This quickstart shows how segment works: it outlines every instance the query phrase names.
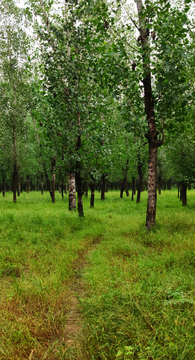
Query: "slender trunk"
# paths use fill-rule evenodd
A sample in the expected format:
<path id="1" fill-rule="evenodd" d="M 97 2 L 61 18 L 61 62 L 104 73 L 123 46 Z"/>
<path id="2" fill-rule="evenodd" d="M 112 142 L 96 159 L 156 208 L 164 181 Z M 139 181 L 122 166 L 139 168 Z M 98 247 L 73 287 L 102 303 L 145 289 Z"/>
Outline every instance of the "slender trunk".
<path id="1" fill-rule="evenodd" d="M 121 184 L 120 197 L 121 198 L 123 198 L 124 186 L 124 181 L 122 181 Z"/>
<path id="2" fill-rule="evenodd" d="M 126 196 L 129 197 L 129 191 L 128 187 L 128 183 L 127 180 L 125 186 Z"/>
<path id="3" fill-rule="evenodd" d="M 48 190 L 52 199 L 52 191 L 50 187 L 50 183 L 48 175 L 46 170 L 46 166 L 44 161 L 43 160 L 42 154 L 41 151 L 40 142 L 36 128 L 36 125 L 34 120 L 33 118 L 33 123 L 34 127 L 37 140 L 37 142 L 39 146 L 39 153 L 41 160 L 42 158 L 42 163 L 43 167 L 46 180 L 47 186 L 47 192 Z M 43 192 L 42 193 L 43 195 Z"/>
<path id="4" fill-rule="evenodd" d="M 140 174 L 138 174 L 137 190 L 137 203 L 141 202 L 140 201 L 141 195 L 141 183 L 142 179 Z"/>
<path id="5" fill-rule="evenodd" d="M 84 215 L 83 207 L 82 194 L 82 186 L 81 167 L 81 163 L 80 159 L 76 161 L 76 182 L 78 198 L 78 213 L 80 217 L 83 217 Z M 77 152 L 78 156 L 81 149 L 81 138 L 80 125 L 81 127 L 80 120 L 80 114 L 81 113 L 77 112 L 77 124 L 79 131 L 78 130 L 77 147 Z"/>
<path id="6" fill-rule="evenodd" d="M 161 163 L 159 161 L 158 164 L 159 171 L 158 176 L 158 194 L 161 195 L 162 181 L 161 167 Z"/>
<path id="7" fill-rule="evenodd" d="M 134 177 L 133 176 L 132 185 L 132 202 L 134 197 L 134 196 L 136 192 L 136 181 Z"/>
<path id="8" fill-rule="evenodd" d="M 89 183 L 85 182 L 84 189 L 85 198 L 88 198 L 88 184 Z"/>
<path id="9" fill-rule="evenodd" d="M 39 191 L 39 176 L 37 174 L 37 191 Z"/>
<path id="10" fill-rule="evenodd" d="M 187 205 L 187 187 L 184 181 L 182 181 L 181 188 L 181 195 L 182 205 L 185 206 Z"/>
<path id="11" fill-rule="evenodd" d="M 17 184 L 17 191 L 19 197 L 20 195 L 20 181 L 18 181 Z"/>
<path id="12" fill-rule="evenodd" d="M 138 155 L 138 175 L 137 190 L 137 203 L 141 202 L 140 201 L 141 196 L 142 182 L 143 175 L 142 171 L 143 163 L 140 158 L 140 155 Z"/>
<path id="13" fill-rule="evenodd" d="M 64 190 L 63 188 L 64 184 L 63 186 L 63 181 L 61 181 L 61 194 L 63 199 L 64 195 Z"/>
<path id="14" fill-rule="evenodd" d="M 44 178 L 42 173 L 41 175 L 41 192 L 42 196 L 44 192 Z"/>
<path id="15" fill-rule="evenodd" d="M 94 206 L 95 191 L 95 180 L 92 174 L 91 178 L 91 182 L 90 186 L 91 190 L 90 207 L 91 208 L 95 207 Z"/>
<path id="16" fill-rule="evenodd" d="M 75 187 L 75 177 L 74 173 L 69 172 L 68 176 L 69 182 L 69 210 L 75 210 L 76 206 L 76 202 Z"/>
<path id="17" fill-rule="evenodd" d="M 17 183 L 17 162 L 16 145 L 16 140 L 15 125 L 13 128 L 13 157 L 14 162 L 13 177 L 13 201 L 15 204 L 16 200 Z"/>
<path id="18" fill-rule="evenodd" d="M 105 200 L 105 184 L 106 186 L 105 181 L 105 175 L 103 174 L 101 178 L 101 200 Z"/>
<path id="19" fill-rule="evenodd" d="M 29 175 L 27 175 L 26 178 L 26 192 L 29 193 Z"/>
<path id="20" fill-rule="evenodd" d="M 5 190 L 6 192 L 5 187 L 5 176 L 3 176 L 3 197 L 5 197 Z"/>
<path id="21" fill-rule="evenodd" d="M 52 198 L 52 203 L 55 203 L 55 170 L 56 160 L 54 156 L 52 159 L 52 164 L 51 162 L 52 168 L 52 194 L 51 192 L 52 196 L 51 196 Z"/>
<path id="22" fill-rule="evenodd" d="M 146 134 L 149 144 L 149 152 L 148 175 L 148 198 L 146 220 L 146 227 L 150 230 L 155 223 L 156 213 L 156 204 L 157 196 L 156 192 L 157 184 L 157 154 L 158 146 L 163 144 L 158 143 L 156 126 L 155 119 L 154 107 L 154 103 L 152 95 L 151 77 L 150 64 L 150 48 L 148 38 L 149 34 L 149 30 L 146 26 L 146 19 L 143 19 L 141 14 L 143 5 L 142 0 L 137 0 L 137 5 L 139 20 L 139 27 L 143 54 L 142 56 L 143 60 L 144 80 L 143 78 L 144 89 L 145 111 L 147 116 L 148 124 L 148 134 Z"/>
<path id="23" fill-rule="evenodd" d="M 65 186 L 65 193 L 67 196 L 67 183 Z"/>

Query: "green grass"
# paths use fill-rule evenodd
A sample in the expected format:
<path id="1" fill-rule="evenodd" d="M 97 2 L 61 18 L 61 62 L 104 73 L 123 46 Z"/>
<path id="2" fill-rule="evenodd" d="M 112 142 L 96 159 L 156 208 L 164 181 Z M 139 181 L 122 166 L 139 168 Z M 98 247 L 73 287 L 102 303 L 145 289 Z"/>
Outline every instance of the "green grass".
<path id="1" fill-rule="evenodd" d="M 89 199 L 84 199 L 85 218 L 79 218 L 76 212 L 68 212 L 68 196 L 63 199 L 56 192 L 56 204 L 52 204 L 47 193 L 42 196 L 35 192 L 28 194 L 22 193 L 16 204 L 12 204 L 12 194 L 8 193 L 5 198 L 0 198 L 0 327 L 1 331 L 0 356 L 1 360 L 37 359 L 41 360 L 84 359 L 96 360 L 103 359 L 155 360 L 166 359 L 191 360 L 195 359 L 195 212 L 195 190 L 191 190 L 187 207 L 183 207 L 177 198 L 177 191 L 165 191 L 158 197 L 156 226 L 149 234 L 145 229 L 147 193 L 142 193 L 140 205 L 132 202 L 130 198 L 119 199 L 119 192 L 111 191 L 107 193 L 105 202 L 100 201 L 100 194 L 96 193 L 95 208 L 89 209 Z M 66 317 L 70 306 L 68 292 L 78 275 L 78 263 L 87 255 L 88 265 L 81 272 L 82 280 L 85 285 L 85 295 L 79 297 L 83 320 L 83 329 L 79 348 L 68 349 L 63 338 Z"/>
<path id="2" fill-rule="evenodd" d="M 145 229 L 146 194 L 142 194 L 142 202 L 138 204 L 132 204 L 129 199 L 113 199 L 115 205 L 112 212 L 112 206 L 107 206 L 107 223 L 106 239 L 89 255 L 90 267 L 85 271 L 84 278 L 88 293 L 85 298 L 80 299 L 83 312 L 86 320 L 85 325 L 85 336 L 84 351 L 86 359 L 133 359 L 148 360 L 172 359 L 189 360 L 195 359 L 195 220 L 195 190 L 189 192 L 188 206 L 184 209 L 178 199 L 176 191 L 166 192 L 158 196 L 157 215 L 156 227 L 149 234 Z"/>

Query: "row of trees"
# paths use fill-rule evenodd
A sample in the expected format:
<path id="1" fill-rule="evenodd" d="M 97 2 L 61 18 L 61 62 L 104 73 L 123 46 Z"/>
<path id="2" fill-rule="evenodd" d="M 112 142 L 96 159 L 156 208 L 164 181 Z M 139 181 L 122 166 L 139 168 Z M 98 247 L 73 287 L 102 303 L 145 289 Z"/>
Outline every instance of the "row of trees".
<path id="1" fill-rule="evenodd" d="M 78 211 L 80 216 L 84 215 L 82 197 L 84 187 L 83 182 L 89 185 L 93 195 L 96 182 L 102 183 L 102 199 L 104 199 L 105 181 L 121 183 L 121 198 L 129 180 L 137 185 L 139 195 L 143 181 L 147 181 L 148 199 L 146 226 L 149 230 L 155 223 L 157 182 L 161 188 L 162 181 L 171 178 L 182 184 L 182 193 L 185 193 L 186 186 L 194 181 L 194 132 L 193 128 L 194 110 L 194 44 L 193 21 L 189 15 L 193 8 L 190 0 L 183 0 L 176 4 L 171 1 L 136 1 L 137 12 L 124 2 L 99 0 L 93 1 L 70 0 L 59 6 L 48 0 L 27 0 L 25 8 L 18 8 L 14 0 L 3 0 L 1 6 L 0 59 L 1 74 L 0 87 L 0 114 L 1 124 L 0 173 L 2 186 L 5 190 L 5 182 L 12 184 L 14 202 L 19 184 L 27 182 L 27 189 L 30 178 L 40 179 L 42 188 L 45 180 L 53 202 L 55 202 L 55 177 L 61 186 L 68 184 L 69 190 L 69 209 L 75 209 L 75 190 L 78 195 Z M 94 194 L 90 204 L 94 205 Z"/>

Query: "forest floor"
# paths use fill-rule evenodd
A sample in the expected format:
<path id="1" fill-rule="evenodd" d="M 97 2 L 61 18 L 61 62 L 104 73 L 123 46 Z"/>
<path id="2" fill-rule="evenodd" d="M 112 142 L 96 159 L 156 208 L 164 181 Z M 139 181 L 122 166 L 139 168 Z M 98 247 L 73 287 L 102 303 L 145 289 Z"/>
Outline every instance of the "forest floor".
<path id="1" fill-rule="evenodd" d="M 119 192 L 108 191 L 105 201 L 101 201 L 99 192 L 95 194 L 95 208 L 90 210 L 89 199 L 84 198 L 85 218 L 79 218 L 76 212 L 68 212 L 68 195 L 63 198 L 56 191 L 56 204 L 51 203 L 48 193 L 22 193 L 15 204 L 12 203 L 12 193 L 6 193 L 6 198 L 0 197 L 0 360 L 60 360 L 64 359 L 89 360 L 105 359 L 110 360 L 153 360 L 167 359 L 195 360 L 195 190 L 188 191 L 188 205 L 184 208 L 177 197 L 177 190 L 164 191 L 158 196 L 156 225 L 150 233 L 145 230 L 145 223 L 147 192 L 141 193 L 141 203 L 132 202 L 130 197 L 119 198 Z"/>

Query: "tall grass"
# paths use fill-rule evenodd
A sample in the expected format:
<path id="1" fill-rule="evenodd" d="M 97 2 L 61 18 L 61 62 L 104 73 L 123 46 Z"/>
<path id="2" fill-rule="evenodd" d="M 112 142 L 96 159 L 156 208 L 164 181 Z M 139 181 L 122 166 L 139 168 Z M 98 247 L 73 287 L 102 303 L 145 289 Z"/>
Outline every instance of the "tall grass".
<path id="1" fill-rule="evenodd" d="M 169 359 L 192 360 L 195 356 L 195 292 L 194 288 L 195 250 L 195 190 L 190 190 L 188 206 L 184 208 L 178 200 L 176 191 L 167 191 L 157 198 L 157 222 L 155 227 L 149 234 L 145 229 L 145 218 L 147 194 L 142 192 L 141 203 L 137 204 L 129 198 L 119 199 L 119 193 L 112 191 L 107 193 L 105 202 L 100 200 L 100 195 L 96 193 L 95 209 L 89 209 L 89 199 L 84 199 L 85 217 L 80 219 L 76 212 L 68 212 L 68 199 L 56 194 L 56 204 L 52 204 L 48 194 L 41 195 L 34 192 L 29 194 L 22 193 L 16 204 L 12 203 L 11 193 L 0 199 L 0 326 L 1 330 L 0 359 L 4 360 L 35 359 L 59 360 L 64 359 L 131 359 L 150 360 Z M 85 287 L 84 296 L 78 292 L 83 319 L 83 329 L 79 347 L 68 349 L 64 335 L 67 316 L 70 310 L 69 288 L 75 281 L 80 274 Z M 88 265 L 82 269 L 82 259 L 87 256 Z"/>
<path id="2" fill-rule="evenodd" d="M 142 203 L 133 205 L 127 198 L 122 200 L 112 197 L 112 201 L 108 206 L 105 214 L 106 232 L 104 240 L 89 256 L 90 266 L 85 272 L 84 276 L 87 292 L 85 297 L 80 299 L 85 319 L 85 341 L 83 347 L 83 359 L 138 359 L 142 360 L 179 359 L 195 359 L 195 223 L 195 191 L 190 191 L 188 206 L 183 208 L 177 197 L 176 191 L 166 192 L 158 197 L 157 214 L 157 222 L 155 227 L 151 232 L 147 232 L 144 225 L 146 205 L 146 194 L 142 194 Z"/>

